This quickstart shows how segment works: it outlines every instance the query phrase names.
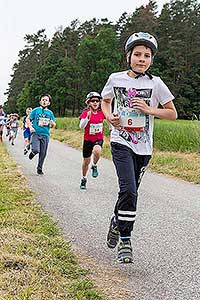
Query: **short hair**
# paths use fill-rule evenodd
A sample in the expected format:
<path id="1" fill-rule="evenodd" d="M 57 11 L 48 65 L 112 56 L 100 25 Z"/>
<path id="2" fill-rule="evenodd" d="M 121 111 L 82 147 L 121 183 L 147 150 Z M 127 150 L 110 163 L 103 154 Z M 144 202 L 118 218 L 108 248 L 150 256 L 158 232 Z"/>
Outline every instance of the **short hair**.
<path id="1" fill-rule="evenodd" d="M 45 96 L 47 96 L 49 99 L 50 102 L 52 99 L 51 95 L 47 93 L 42 94 L 40 96 L 40 100 Z"/>

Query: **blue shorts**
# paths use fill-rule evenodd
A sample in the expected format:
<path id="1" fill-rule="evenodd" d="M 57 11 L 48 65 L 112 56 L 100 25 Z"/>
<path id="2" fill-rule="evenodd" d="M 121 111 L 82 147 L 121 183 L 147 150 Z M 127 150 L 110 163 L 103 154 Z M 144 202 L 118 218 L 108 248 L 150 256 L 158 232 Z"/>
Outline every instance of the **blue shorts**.
<path id="1" fill-rule="evenodd" d="M 26 128 L 23 132 L 24 139 L 29 139 L 29 141 L 31 136 L 30 129 L 28 128 Z"/>

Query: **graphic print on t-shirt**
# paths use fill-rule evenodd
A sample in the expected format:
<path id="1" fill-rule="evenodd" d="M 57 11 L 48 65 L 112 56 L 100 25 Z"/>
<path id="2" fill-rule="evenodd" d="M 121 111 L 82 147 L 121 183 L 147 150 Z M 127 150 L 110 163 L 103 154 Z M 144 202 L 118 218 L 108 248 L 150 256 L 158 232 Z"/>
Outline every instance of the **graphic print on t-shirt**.
<path id="1" fill-rule="evenodd" d="M 148 132 L 149 126 L 149 116 L 140 111 L 135 109 L 132 105 L 132 101 L 135 98 L 140 98 L 146 101 L 149 106 L 152 93 L 152 89 L 148 88 L 144 89 L 139 89 L 131 88 L 127 89 L 123 87 L 114 87 L 115 98 L 117 105 L 117 112 L 120 117 L 120 124 L 122 128 L 120 131 L 120 136 L 127 140 L 136 144 L 140 141 L 146 142 L 149 136 Z"/>

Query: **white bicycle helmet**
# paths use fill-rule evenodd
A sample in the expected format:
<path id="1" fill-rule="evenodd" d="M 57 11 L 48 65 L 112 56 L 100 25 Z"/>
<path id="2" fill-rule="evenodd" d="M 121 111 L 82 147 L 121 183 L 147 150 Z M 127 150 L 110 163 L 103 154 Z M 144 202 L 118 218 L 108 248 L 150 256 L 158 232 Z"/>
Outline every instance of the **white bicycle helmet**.
<path id="1" fill-rule="evenodd" d="M 93 98 L 97 98 L 101 100 L 102 98 L 100 94 L 96 92 L 91 92 L 87 94 L 86 99 L 86 104 L 87 104 L 89 100 Z"/>
<path id="2" fill-rule="evenodd" d="M 152 51 L 153 56 L 155 56 L 156 52 L 157 52 L 158 46 L 156 39 L 151 34 L 144 32 L 139 32 L 137 33 L 133 33 L 128 39 L 125 45 L 125 52 L 126 54 L 131 50 L 137 45 L 144 45 L 150 48 Z"/>

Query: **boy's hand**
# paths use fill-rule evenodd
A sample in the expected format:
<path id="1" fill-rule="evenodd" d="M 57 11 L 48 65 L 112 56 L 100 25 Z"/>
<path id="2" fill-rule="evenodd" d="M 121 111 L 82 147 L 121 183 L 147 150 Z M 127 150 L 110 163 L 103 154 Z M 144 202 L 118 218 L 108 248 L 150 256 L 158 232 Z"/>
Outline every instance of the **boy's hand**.
<path id="1" fill-rule="evenodd" d="M 132 108 L 133 108 L 142 112 L 146 114 L 149 114 L 151 109 L 150 106 L 147 105 L 146 101 L 140 98 L 134 98 L 132 101 Z"/>
<path id="2" fill-rule="evenodd" d="M 31 125 L 30 130 L 30 132 L 33 133 L 35 132 L 35 130 Z"/>
<path id="3" fill-rule="evenodd" d="M 106 119 L 107 119 L 107 121 L 113 125 L 115 127 L 119 127 L 120 125 L 120 116 L 117 114 L 111 113 L 113 114 L 109 114 Z"/>
<path id="4" fill-rule="evenodd" d="M 56 125 L 56 123 L 52 120 L 50 120 L 50 125 L 51 127 L 55 127 Z"/>

